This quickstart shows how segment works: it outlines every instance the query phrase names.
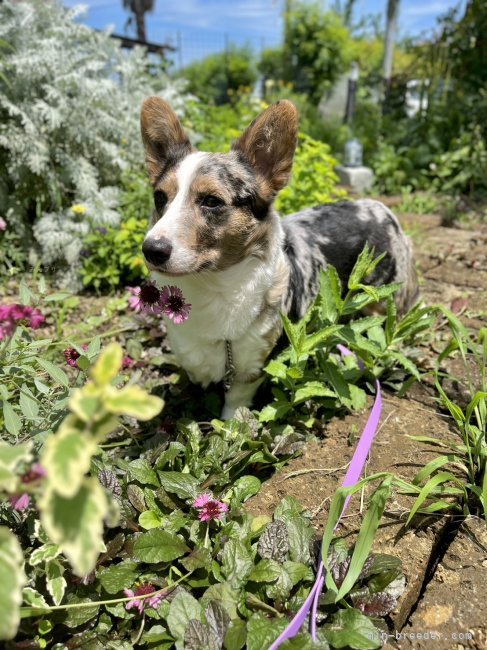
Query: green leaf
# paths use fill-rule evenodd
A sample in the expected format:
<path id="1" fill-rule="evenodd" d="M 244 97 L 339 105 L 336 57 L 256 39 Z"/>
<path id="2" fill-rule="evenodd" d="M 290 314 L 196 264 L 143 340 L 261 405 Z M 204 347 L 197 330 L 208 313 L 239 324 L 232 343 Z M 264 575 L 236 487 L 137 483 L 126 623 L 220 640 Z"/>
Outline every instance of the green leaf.
<path id="1" fill-rule="evenodd" d="M 324 321 L 336 322 L 340 314 L 343 302 L 341 298 L 342 289 L 340 280 L 336 269 L 331 265 L 325 270 L 320 271 L 320 285 L 321 307 L 321 314 Z"/>
<path id="2" fill-rule="evenodd" d="M 296 562 L 290 561 L 286 561 L 283 563 L 283 567 L 288 575 L 293 585 L 294 586 L 305 579 L 313 581 L 314 577 L 312 570 L 304 564 Z"/>
<path id="3" fill-rule="evenodd" d="M 373 257 L 367 241 L 364 248 L 360 253 L 349 277 L 348 284 L 348 290 L 355 290 L 360 283 L 364 278 L 366 274 Z"/>
<path id="4" fill-rule="evenodd" d="M 4 527 L 0 527 L 0 609 L 1 613 L 0 620 L 0 640 L 9 640 L 15 638 L 20 621 L 20 606 L 22 602 L 22 587 L 28 582 L 23 569 L 24 560 L 22 550 L 16 536 Z"/>
<path id="5" fill-rule="evenodd" d="M 195 499 L 200 489 L 200 481 L 190 474 L 184 474 L 180 472 L 166 471 L 165 472 L 159 471 L 158 474 L 162 487 L 168 492 L 177 494 L 181 499 Z"/>
<path id="6" fill-rule="evenodd" d="M 146 530 L 148 530 L 161 527 L 163 522 L 162 518 L 155 512 L 151 510 L 143 511 L 139 516 L 139 525 Z"/>
<path id="7" fill-rule="evenodd" d="M 66 618 L 61 622 L 69 628 L 75 628 L 85 624 L 97 615 L 99 611 L 99 606 L 95 604 L 91 607 L 74 607 L 67 610 Z M 72 605 L 87 604 L 93 601 L 87 597 L 82 598 L 74 594 L 67 595 L 67 604 Z"/>
<path id="8" fill-rule="evenodd" d="M 253 561 L 251 556 L 245 545 L 240 540 L 234 539 L 230 539 L 225 545 L 223 551 L 222 573 L 223 573 L 232 587 L 237 588 L 241 586 L 248 577 L 253 567 Z"/>
<path id="9" fill-rule="evenodd" d="M 457 466 L 460 461 L 460 457 L 450 454 L 448 455 L 440 456 L 434 459 L 428 463 L 417 473 L 412 482 L 415 485 L 420 485 L 423 481 L 440 467 L 448 463 L 457 462 Z M 466 473 L 468 474 L 468 470 Z"/>
<path id="10" fill-rule="evenodd" d="M 314 533 L 312 528 L 308 520 L 304 518 L 300 512 L 301 506 L 297 505 L 295 506 L 289 498 L 285 498 L 275 512 L 275 519 L 285 522 L 288 534 L 289 556 L 292 561 L 307 564 L 310 560 L 310 553 L 309 546 Z"/>
<path id="11" fill-rule="evenodd" d="M 186 627 L 183 644 L 185 650 L 202 650 L 203 648 L 206 650 L 220 650 L 220 645 L 218 640 L 206 624 L 205 625 L 196 619 L 191 619 Z"/>
<path id="12" fill-rule="evenodd" d="M 406 526 L 408 525 L 425 500 L 428 498 L 436 487 L 441 484 L 450 481 L 456 482 L 458 480 L 449 472 L 439 472 L 428 481 L 422 489 L 414 503 L 406 522 Z"/>
<path id="13" fill-rule="evenodd" d="M 247 630 L 245 622 L 241 618 L 236 618 L 230 621 L 229 626 L 226 632 L 224 640 L 224 648 L 231 650 L 241 650 L 246 645 L 247 635 Z"/>
<path id="14" fill-rule="evenodd" d="M 248 577 L 248 581 L 259 582 L 273 582 L 279 578 L 282 570 L 280 565 L 276 561 L 269 559 L 261 560 L 252 570 Z"/>
<path id="15" fill-rule="evenodd" d="M 134 558 L 139 561 L 149 563 L 170 562 L 179 557 L 191 551 L 182 540 L 174 534 L 158 529 L 153 529 L 145 533 L 140 535 L 136 540 L 134 544 Z"/>
<path id="16" fill-rule="evenodd" d="M 150 420 L 161 412 L 164 406 L 164 401 L 159 397 L 147 394 L 147 392 L 138 386 L 127 386 L 119 390 L 111 389 L 104 398 L 104 406 L 108 411 L 117 415 L 127 415 L 143 421 Z"/>
<path id="17" fill-rule="evenodd" d="M 184 639 L 185 632 L 189 623 L 193 619 L 202 622 L 202 607 L 195 598 L 186 592 L 179 592 L 171 603 L 169 614 L 167 618 L 167 624 L 172 635 L 178 640 Z"/>
<path id="18" fill-rule="evenodd" d="M 37 400 L 28 387 L 24 382 L 21 388 L 19 399 L 19 403 L 22 413 L 26 418 L 31 420 L 36 418 L 39 412 L 39 405 Z"/>
<path id="19" fill-rule="evenodd" d="M 380 631 L 375 627 L 371 620 L 356 609 L 341 609 L 333 616 L 331 622 L 324 625 L 323 630 L 325 637 L 333 648 L 350 648 L 354 650 L 374 650 L 382 646 Z"/>
<path id="20" fill-rule="evenodd" d="M 51 377 L 54 381 L 63 386 L 67 388 L 69 387 L 69 381 L 67 376 L 65 372 L 60 368 L 55 365 L 51 362 L 41 357 L 36 357 L 37 362 Z"/>
<path id="21" fill-rule="evenodd" d="M 219 601 L 210 601 L 205 609 L 205 616 L 209 627 L 218 641 L 218 648 L 222 647 L 224 638 L 230 622 L 230 618 L 226 610 Z"/>
<path id="22" fill-rule="evenodd" d="M 412 375 L 419 381 L 421 381 L 421 376 L 417 368 L 413 362 L 402 354 L 403 353 L 389 351 L 390 357 L 394 359 L 408 372 Z"/>
<path id="23" fill-rule="evenodd" d="M 3 414 L 5 427 L 8 432 L 17 438 L 21 428 L 21 422 L 20 418 L 11 405 L 8 401 L 3 401 Z"/>
<path id="24" fill-rule="evenodd" d="M 316 347 L 321 343 L 324 342 L 338 332 L 342 330 L 343 326 L 341 325 L 331 325 L 321 329 L 317 332 L 313 334 L 307 336 L 302 347 L 302 352 L 309 352 Z"/>
<path id="25" fill-rule="evenodd" d="M 287 367 L 283 363 L 276 360 L 272 360 L 266 367 L 265 365 L 264 371 L 272 377 L 276 377 L 280 379 L 285 379 L 286 375 Z"/>
<path id="26" fill-rule="evenodd" d="M 213 584 L 205 591 L 200 600 L 203 607 L 205 607 L 212 601 L 217 601 L 223 606 L 229 615 L 231 620 L 237 619 L 237 606 L 240 601 L 240 589 L 233 589 L 228 582 Z"/>
<path id="27" fill-rule="evenodd" d="M 284 417 L 291 409 L 292 407 L 291 403 L 287 401 L 275 401 L 262 409 L 259 415 L 259 421 L 262 422 L 277 421 Z"/>
<path id="28" fill-rule="evenodd" d="M 180 562 L 184 567 L 187 571 L 193 571 L 200 568 L 210 567 L 212 560 L 211 553 L 209 549 L 203 547 L 197 548 L 191 553 L 180 561 Z"/>
<path id="29" fill-rule="evenodd" d="M 289 621 L 285 618 L 277 618 L 269 620 L 269 618 L 260 613 L 256 613 L 251 616 L 247 624 L 247 650 L 262 650 L 265 648 L 269 648 L 272 644 L 285 629 Z"/>
<path id="30" fill-rule="evenodd" d="M 92 422 L 97 420 L 103 414 L 102 407 L 102 394 L 100 390 L 95 384 L 89 382 L 81 388 L 73 390 L 69 400 L 69 409 L 83 422 L 92 424 Z"/>
<path id="31" fill-rule="evenodd" d="M 386 315 L 385 330 L 386 342 L 389 347 L 394 339 L 394 337 L 396 330 L 397 316 L 397 312 L 395 303 L 394 299 L 391 297 L 387 299 L 387 310 Z"/>
<path id="32" fill-rule="evenodd" d="M 98 449 L 96 442 L 89 436 L 63 423 L 59 432 L 49 437 L 44 446 L 41 462 L 47 473 L 50 485 L 59 495 L 69 498 L 76 494 L 84 480 L 84 476 L 90 468 L 91 459 Z"/>
<path id="33" fill-rule="evenodd" d="M 36 549 L 30 554 L 29 559 L 29 563 L 32 567 L 40 564 L 54 559 L 60 554 L 61 550 L 59 546 L 48 542 L 40 547 Z"/>
<path id="34" fill-rule="evenodd" d="M 124 465 L 120 462 L 120 466 L 127 471 L 132 478 L 144 485 L 151 485 L 157 487 L 161 486 L 156 472 L 150 466 L 146 459 L 137 459 L 128 464 Z"/>
<path id="35" fill-rule="evenodd" d="M 268 598 L 272 601 L 278 600 L 281 601 L 286 601 L 290 596 L 293 587 L 293 583 L 287 572 L 282 565 L 279 565 L 279 576 L 275 581 L 267 585 L 265 592 Z"/>
<path id="36" fill-rule="evenodd" d="M 43 595 L 42 595 L 36 590 L 30 587 L 24 587 L 22 592 L 23 602 L 28 606 L 36 608 L 48 608 L 48 605 Z"/>
<path id="37" fill-rule="evenodd" d="M 57 494 L 50 485 L 39 501 L 42 525 L 47 534 L 53 542 L 59 545 L 73 568 L 75 574 L 82 577 L 88 574 L 94 567 L 99 554 L 103 547 L 103 521 L 108 512 L 108 504 L 106 494 L 96 478 L 85 478 L 78 492 L 70 498 Z"/>
<path id="38" fill-rule="evenodd" d="M 125 588 L 130 588 L 136 580 L 138 566 L 136 562 L 127 560 L 115 565 L 111 566 L 99 572 L 97 576 L 101 585 L 109 594 L 114 595 L 120 592 Z"/>
<path id="39" fill-rule="evenodd" d="M 337 394 L 332 390 L 328 388 L 322 383 L 318 381 L 308 381 L 304 386 L 296 390 L 293 402 L 294 406 L 309 399 L 319 397 L 327 397 L 336 398 Z"/>
<path id="40" fill-rule="evenodd" d="M 55 605 L 59 605 L 63 599 L 67 583 L 63 576 L 64 572 L 64 568 L 58 560 L 52 560 L 46 564 L 45 571 L 46 569 L 46 586 L 48 591 L 52 598 Z"/>
<path id="41" fill-rule="evenodd" d="M 229 493 L 226 498 L 230 496 L 233 504 L 238 505 L 244 502 L 253 495 L 257 494 L 261 486 L 261 482 L 256 476 L 246 475 L 239 478 L 232 486 Z"/>
<path id="42" fill-rule="evenodd" d="M 378 488 L 374 492 L 369 501 L 369 505 L 357 538 L 348 571 L 336 597 L 335 602 L 337 602 L 347 594 L 353 587 L 371 550 L 375 535 L 388 498 L 391 492 L 391 482 L 392 478 L 386 478 Z"/>
<path id="43" fill-rule="evenodd" d="M 111 343 L 101 352 L 91 371 L 91 376 L 98 386 L 108 386 L 111 382 L 118 374 L 122 364 L 123 355 L 123 351 L 121 347 L 118 343 Z"/>
<path id="44" fill-rule="evenodd" d="M 295 353 L 298 355 L 301 353 L 304 340 L 305 336 L 305 325 L 302 321 L 294 326 L 286 315 L 281 313 L 284 330 L 288 338 Z"/>
<path id="45" fill-rule="evenodd" d="M 19 444 L 14 446 L 4 442 L 0 442 L 0 489 L 10 493 L 15 490 L 19 479 L 17 475 L 19 463 L 29 463 L 32 459 L 32 442 Z"/>

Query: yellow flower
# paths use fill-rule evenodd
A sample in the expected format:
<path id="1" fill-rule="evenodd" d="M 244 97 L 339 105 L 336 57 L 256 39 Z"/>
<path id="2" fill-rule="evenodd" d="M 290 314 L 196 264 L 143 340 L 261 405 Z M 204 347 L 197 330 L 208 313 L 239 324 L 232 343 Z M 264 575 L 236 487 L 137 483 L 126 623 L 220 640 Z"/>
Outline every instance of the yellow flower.
<path id="1" fill-rule="evenodd" d="M 70 208 L 73 213 L 77 215 L 82 215 L 86 213 L 86 208 L 85 206 L 80 204 L 78 204 L 71 206 L 71 208 Z"/>

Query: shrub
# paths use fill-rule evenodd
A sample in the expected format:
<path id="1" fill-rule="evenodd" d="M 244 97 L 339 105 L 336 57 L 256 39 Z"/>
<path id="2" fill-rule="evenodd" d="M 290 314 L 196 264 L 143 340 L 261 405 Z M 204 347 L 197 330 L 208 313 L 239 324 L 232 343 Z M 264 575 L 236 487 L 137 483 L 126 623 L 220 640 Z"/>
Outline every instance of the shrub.
<path id="1" fill-rule="evenodd" d="M 141 248 L 148 226 L 148 218 L 153 208 L 152 192 L 144 170 L 138 172 L 132 171 L 124 175 L 123 190 L 120 201 L 121 223 L 116 227 L 93 227 L 84 240 L 81 255 L 83 259 L 81 274 L 83 286 L 92 287 L 97 291 L 109 289 L 116 289 L 128 283 L 134 283 L 149 274 L 142 258 Z"/>
<path id="2" fill-rule="evenodd" d="M 203 61 L 197 61 L 184 68 L 181 73 L 188 83 L 188 90 L 202 100 L 219 105 L 230 102 L 238 91 L 244 88 L 250 89 L 258 78 L 251 50 L 246 47 L 230 46 L 229 50 L 206 57 Z"/>
<path id="3" fill-rule="evenodd" d="M 98 33 L 76 22 L 80 10 L 65 11 L 58 3 L 35 0 L 19 3 L 8 0 L 0 5 L 0 38 L 8 44 L 0 60 L 0 213 L 8 223 L 21 223 L 28 233 L 33 223 L 35 237 L 40 245 L 42 262 L 47 265 L 65 263 L 70 269 L 62 278 L 63 284 L 76 282 L 82 240 L 91 223 L 101 226 L 116 225 L 120 218 L 117 211 L 119 198 L 117 185 L 124 169 L 135 160 L 143 159 L 138 128 L 138 112 L 142 98 L 150 92 L 162 91 L 176 110 L 181 108 L 178 86 L 170 85 L 164 77 L 158 81 L 147 74 L 148 62 L 141 49 L 126 55 L 108 34 Z M 70 210 L 70 206 L 82 204 L 86 210 L 82 213 Z"/>
<path id="4" fill-rule="evenodd" d="M 351 38 L 347 28 L 343 24 L 341 18 L 334 12 L 323 13 L 319 5 L 299 2 L 294 4 L 286 19 L 285 49 L 287 81 L 293 81 L 296 91 L 308 93 L 314 104 L 318 104 L 324 92 L 332 87 L 339 77 L 348 67 L 352 59 Z"/>
<path id="5" fill-rule="evenodd" d="M 346 194 L 344 190 L 337 188 L 338 178 L 334 171 L 337 161 L 331 156 L 329 145 L 315 140 L 301 133 L 294 161 L 292 179 L 290 185 L 281 191 L 276 202 L 277 209 L 284 214 L 292 213 L 309 206 L 332 202 L 341 198 L 345 198 Z"/>

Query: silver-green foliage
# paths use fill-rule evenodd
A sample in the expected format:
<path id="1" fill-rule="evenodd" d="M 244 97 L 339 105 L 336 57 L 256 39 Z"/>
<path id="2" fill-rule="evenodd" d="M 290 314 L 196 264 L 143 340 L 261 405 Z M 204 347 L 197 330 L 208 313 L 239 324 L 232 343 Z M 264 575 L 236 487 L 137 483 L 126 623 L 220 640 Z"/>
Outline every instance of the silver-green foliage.
<path id="1" fill-rule="evenodd" d="M 34 0 L 18 3 L 7 0 L 0 5 L 0 39 L 6 43 L 0 59 L 0 212 L 12 229 L 34 221 L 34 234 L 40 245 L 43 263 L 50 266 L 64 260 L 70 267 L 77 266 L 83 236 L 87 233 L 90 221 L 98 225 L 115 225 L 119 222 L 117 185 L 122 171 L 133 162 L 141 163 L 142 155 L 138 125 L 138 112 L 144 95 L 159 93 L 178 111 L 183 105 L 180 86 L 170 83 L 162 73 L 149 75 L 149 62 L 141 48 L 126 54 L 107 33 L 98 33 L 77 22 L 81 9 L 65 10 L 58 2 Z M 76 213 L 68 209 L 74 204 L 82 204 L 84 211 Z"/>

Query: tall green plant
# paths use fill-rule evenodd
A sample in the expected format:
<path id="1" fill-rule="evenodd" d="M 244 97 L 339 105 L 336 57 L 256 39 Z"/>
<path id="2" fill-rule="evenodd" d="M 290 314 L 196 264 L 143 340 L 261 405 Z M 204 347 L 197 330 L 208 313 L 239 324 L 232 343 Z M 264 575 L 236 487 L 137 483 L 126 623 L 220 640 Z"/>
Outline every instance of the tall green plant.
<path id="1" fill-rule="evenodd" d="M 404 391 L 411 382 L 406 376 L 418 381 L 421 375 L 414 363 L 401 352 L 400 348 L 405 341 L 410 342 L 430 328 L 434 317 L 430 309 L 418 305 L 401 319 L 397 319 L 393 296 L 400 286 L 396 284 L 374 287 L 365 283 L 366 278 L 371 274 L 381 258 L 374 259 L 373 253 L 366 247 L 359 257 L 349 279 L 346 294 L 342 295 L 342 286 L 336 270 L 331 266 L 321 273 L 321 288 L 314 304 L 302 320 L 294 324 L 283 314 L 284 330 L 289 341 L 289 348 L 266 366 L 264 371 L 272 377 L 274 401 L 261 411 L 261 421 L 277 421 L 288 418 L 293 414 L 309 424 L 318 408 L 334 410 L 338 408 L 357 409 L 365 407 L 365 391 L 357 384 L 362 375 L 387 378 L 388 371 L 399 367 L 404 370 L 396 387 Z M 355 361 L 347 357 L 342 368 L 337 349 L 337 344 L 343 344 L 352 350 L 363 362 L 364 370 L 358 367 Z M 386 303 L 386 315 L 362 316 L 362 310 L 379 302 Z M 305 404 L 307 408 L 299 414 Z"/>

